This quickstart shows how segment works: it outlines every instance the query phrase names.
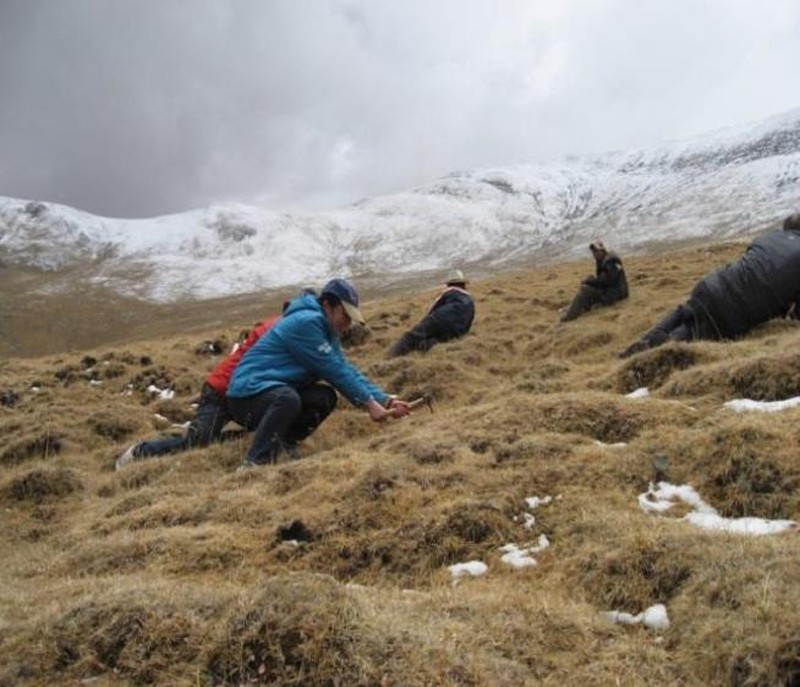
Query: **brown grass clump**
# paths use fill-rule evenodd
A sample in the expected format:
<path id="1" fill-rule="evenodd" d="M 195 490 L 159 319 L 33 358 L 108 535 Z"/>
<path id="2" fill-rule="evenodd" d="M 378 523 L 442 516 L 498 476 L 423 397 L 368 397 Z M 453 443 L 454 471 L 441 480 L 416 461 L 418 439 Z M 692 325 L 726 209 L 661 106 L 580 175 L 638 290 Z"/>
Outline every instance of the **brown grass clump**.
<path id="1" fill-rule="evenodd" d="M 637 499 L 654 479 L 689 485 L 723 516 L 800 520 L 799 408 L 771 414 L 737 413 L 722 404 L 735 396 L 777 401 L 800 393 L 797 322 L 772 322 L 739 341 L 671 344 L 621 361 L 617 354 L 686 296 L 698 277 L 741 254 L 744 245 L 724 244 L 626 257 L 631 299 L 564 324 L 557 321 L 592 262 L 541 266 L 472 282 L 478 315 L 470 335 L 420 354 L 388 360 L 385 349 L 419 318 L 438 286 L 421 294 L 422 276 L 405 291 L 362 288 L 371 334 L 348 343 L 347 355 L 382 387 L 407 399 L 429 393 L 434 401 L 404 420 L 376 424 L 344 402 L 300 448 L 301 458 L 237 475 L 252 436 L 114 469 L 115 460 L 131 442 L 180 429 L 205 378 L 241 330 L 278 311 L 285 294 L 260 294 L 172 308 L 98 297 L 105 330 L 123 332 L 137 322 L 124 345 L 103 339 L 88 322 L 80 332 L 58 324 L 64 300 L 38 298 L 27 307 L 62 333 L 65 349 L 43 357 L 0 361 L 0 502 L 4 518 L 0 538 L 0 687 L 42 687 L 56 684 L 213 686 L 247 684 L 392 687 L 535 685 L 714 687 L 798 684 L 800 541 L 795 531 L 756 538 L 703 530 L 685 522 L 686 504 L 660 514 L 644 513 Z M 614 610 L 635 614 L 664 603 L 671 625 L 663 630 L 613 624 L 604 613 Z M 0 344 L 52 342 L 27 330 L 36 322 L 23 310 L 11 315 Z M 482 577 L 454 579 L 447 566 L 472 561 L 488 566 Z M 517 569 L 502 558 L 511 544 L 528 551 L 535 564 Z M 151 384 L 176 393 L 165 401 L 146 389 Z M 646 399 L 624 396 L 642 385 L 651 389 Z M 92 293 L 71 301 L 90 308 Z"/>
<path id="2" fill-rule="evenodd" d="M 672 395 L 696 395 L 714 390 L 721 398 L 744 398 L 767 401 L 780 400 L 800 395 L 800 355 L 793 353 L 786 353 L 780 350 L 742 361 L 721 363 L 693 373 L 679 376 L 665 388 L 665 393 Z"/>
<path id="3" fill-rule="evenodd" d="M 87 422 L 90 428 L 99 436 L 110 440 L 116 442 L 122 441 L 130 437 L 133 433 L 142 429 L 141 424 L 136 417 L 131 417 L 130 413 L 125 413 L 118 409 L 112 410 L 104 410 L 90 416 Z"/>
<path id="4" fill-rule="evenodd" d="M 19 434 L 15 436 L 7 436 L 6 440 L 0 443 L 0 464 L 7 465 L 13 465 L 31 459 L 48 459 L 60 453 L 63 446 L 63 437 L 57 430 L 53 430 L 49 427 L 39 428 L 34 427 L 30 429 L 21 429 Z"/>
<path id="5" fill-rule="evenodd" d="M 357 685 L 376 684 L 378 667 L 363 660 L 380 652 L 378 638 L 365 631 L 362 612 L 357 601 L 341 587 L 321 578 L 276 577 L 266 582 L 258 594 L 243 601 L 242 606 L 226 623 L 220 636 L 211 646 L 208 657 L 208 671 L 212 684 L 237 685 L 255 682 L 262 684 Z"/>
<path id="6" fill-rule="evenodd" d="M 37 503 L 56 498 L 60 499 L 84 488 L 83 482 L 74 470 L 64 468 L 54 469 L 35 469 L 9 481 L 4 489 L 8 497 L 17 501 L 26 501 Z"/>
<path id="7" fill-rule="evenodd" d="M 686 459 L 689 463 L 689 471 L 700 475 L 699 486 L 720 512 L 729 517 L 752 516 L 783 519 L 795 518 L 800 506 L 798 487 L 800 483 L 800 467 L 796 459 L 798 447 L 796 442 L 787 443 L 784 435 L 768 428 L 761 422 L 729 422 L 701 437 L 696 437 L 686 448 Z"/>
<path id="8" fill-rule="evenodd" d="M 29 631 L 28 641 L 8 663 L 3 677 L 16 683 L 50 679 L 64 683 L 68 681 L 92 682 L 104 675 L 116 675 L 129 684 L 191 684 L 186 674 L 199 654 L 203 636 L 208 630 L 206 624 L 220 610 L 212 604 L 203 604 L 196 599 L 181 598 L 180 603 L 162 593 L 148 599 L 128 593 L 109 592 L 95 598 L 87 596 L 48 619 L 47 624 L 34 624 Z"/>
<path id="9" fill-rule="evenodd" d="M 636 356 L 624 364 L 617 374 L 617 385 L 620 391 L 627 393 L 641 387 L 646 387 L 653 389 L 660 387 L 670 376 L 674 370 L 685 370 L 698 363 L 698 354 L 695 348 L 687 345 L 677 344 L 672 344 L 656 348 Z"/>

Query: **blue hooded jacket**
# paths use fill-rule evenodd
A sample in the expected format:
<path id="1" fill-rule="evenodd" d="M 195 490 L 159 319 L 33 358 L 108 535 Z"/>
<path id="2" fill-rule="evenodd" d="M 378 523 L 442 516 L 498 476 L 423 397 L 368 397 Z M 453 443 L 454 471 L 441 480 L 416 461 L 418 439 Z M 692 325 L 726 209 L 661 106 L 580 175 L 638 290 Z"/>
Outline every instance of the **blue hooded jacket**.
<path id="1" fill-rule="evenodd" d="M 369 380 L 346 358 L 317 298 L 311 294 L 304 294 L 292 301 L 279 322 L 247 351 L 233 373 L 228 390 L 228 397 L 239 398 L 252 396 L 277 386 L 289 386 L 299 390 L 321 379 L 329 383 L 356 406 L 363 406 L 371 397 L 383 405 L 388 399 L 387 394 Z"/>

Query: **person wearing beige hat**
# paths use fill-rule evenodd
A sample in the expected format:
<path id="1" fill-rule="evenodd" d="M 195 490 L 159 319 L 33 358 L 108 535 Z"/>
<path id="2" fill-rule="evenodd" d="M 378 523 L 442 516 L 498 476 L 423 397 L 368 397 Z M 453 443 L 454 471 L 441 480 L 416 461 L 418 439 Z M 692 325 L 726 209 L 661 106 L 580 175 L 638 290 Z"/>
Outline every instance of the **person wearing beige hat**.
<path id="1" fill-rule="evenodd" d="M 578 293 L 574 298 L 570 306 L 561 318 L 561 322 L 568 322 L 597 307 L 609 306 L 628 297 L 628 287 L 625 272 L 620 258 L 616 253 L 608 251 L 602 241 L 595 241 L 590 244 L 589 248 L 595 260 L 595 275 L 584 278 Z"/>
<path id="2" fill-rule="evenodd" d="M 386 353 L 389 358 L 406 355 L 414 351 L 427 351 L 438 343 L 461 337 L 468 333 L 474 319 L 475 309 L 472 297 L 467 290 L 467 282 L 461 269 L 452 269 L 447 275 L 444 288 L 429 308 L 424 318 L 398 340 Z"/>

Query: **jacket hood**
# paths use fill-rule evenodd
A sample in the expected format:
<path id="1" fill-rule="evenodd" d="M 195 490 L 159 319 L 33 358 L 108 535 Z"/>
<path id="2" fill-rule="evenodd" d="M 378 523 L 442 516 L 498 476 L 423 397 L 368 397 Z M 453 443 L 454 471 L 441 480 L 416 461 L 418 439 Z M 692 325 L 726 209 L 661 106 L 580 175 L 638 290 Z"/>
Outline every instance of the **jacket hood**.
<path id="1" fill-rule="evenodd" d="M 291 301 L 283 316 L 287 317 L 298 312 L 306 310 L 311 310 L 319 312 L 323 312 L 322 307 L 317 298 L 314 294 L 304 293 Z"/>
<path id="2" fill-rule="evenodd" d="M 293 300 L 283 314 L 284 319 L 302 312 L 306 317 L 320 316 L 324 322 L 327 334 L 333 338 L 338 339 L 325 314 L 322 306 L 315 293 L 303 293 Z"/>

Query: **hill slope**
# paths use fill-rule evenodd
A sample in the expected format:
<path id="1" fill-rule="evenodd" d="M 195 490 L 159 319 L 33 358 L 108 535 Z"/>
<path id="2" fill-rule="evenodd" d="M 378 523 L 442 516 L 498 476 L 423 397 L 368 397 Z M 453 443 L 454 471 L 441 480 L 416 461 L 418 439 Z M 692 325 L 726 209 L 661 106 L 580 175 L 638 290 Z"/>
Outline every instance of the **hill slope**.
<path id="1" fill-rule="evenodd" d="M 364 307 L 374 333 L 350 357 L 389 390 L 407 396 L 427 390 L 435 396 L 435 411 L 377 427 L 359 410 L 341 407 L 306 444 L 303 459 L 236 475 L 246 439 L 113 471 L 113 460 L 129 442 L 155 433 L 156 413 L 180 423 L 213 361 L 194 352 L 203 339 L 233 338 L 249 321 L 192 335 L 162 333 L 157 339 L 42 358 L 1 362 L 5 403 L 0 409 L 0 497 L 5 525 L 0 530 L 0 685 L 31 686 L 59 684 L 288 685 L 793 685 L 800 677 L 796 628 L 800 625 L 800 541 L 796 533 L 748 537 L 699 528 L 681 519 L 687 505 L 660 514 L 644 511 L 638 501 L 655 475 L 653 458 L 674 484 L 689 484 L 723 516 L 800 520 L 799 409 L 770 414 L 737 414 L 722 405 L 736 396 L 770 401 L 800 394 L 797 323 L 772 321 L 741 342 L 667 346 L 621 362 L 615 355 L 688 291 L 698 276 L 740 254 L 743 245 L 722 245 L 627 260 L 632 299 L 565 325 L 554 324 L 590 263 L 560 264 L 474 283 L 478 318 L 470 336 L 426 354 L 386 362 L 382 352 L 418 316 L 431 294 L 379 298 Z M 661 629 L 611 623 L 606 611 L 638 613 L 663 603 L 670 625 Z M 486 575 L 454 584 L 448 566 L 473 561 L 486 563 Z M 509 543 L 528 550 L 537 565 L 517 568 L 502 560 Z M 151 383 L 176 389 L 176 399 L 158 401 L 144 390 Z M 637 399 L 624 395 L 646 385 L 651 396 Z"/>

